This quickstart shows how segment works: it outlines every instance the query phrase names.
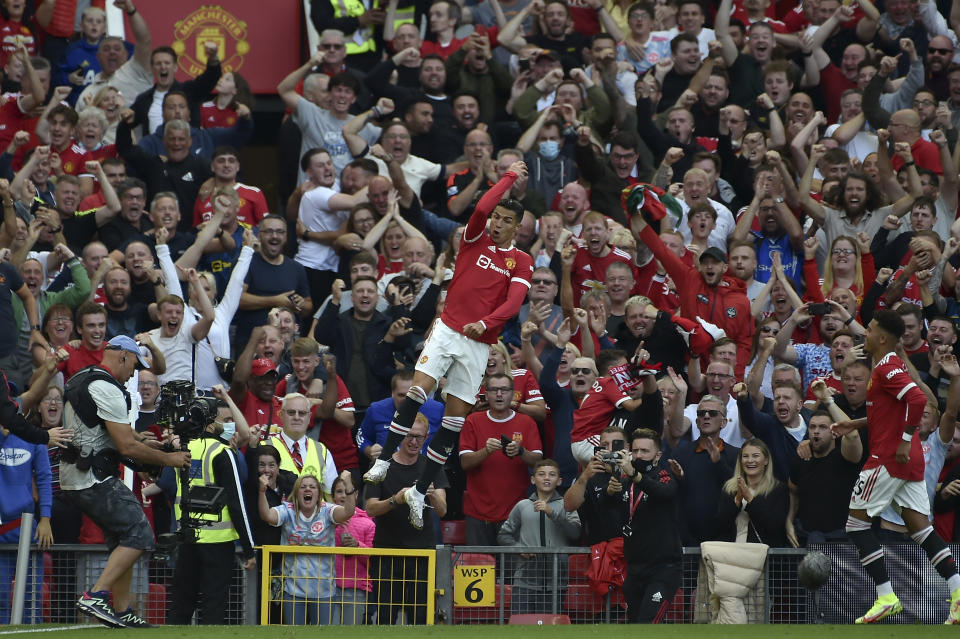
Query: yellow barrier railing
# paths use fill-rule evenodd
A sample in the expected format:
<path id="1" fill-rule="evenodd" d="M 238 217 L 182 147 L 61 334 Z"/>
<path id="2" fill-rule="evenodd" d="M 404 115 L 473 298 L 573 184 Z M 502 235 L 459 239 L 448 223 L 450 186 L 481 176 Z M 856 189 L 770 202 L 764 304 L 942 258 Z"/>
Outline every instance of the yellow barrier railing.
<path id="1" fill-rule="evenodd" d="M 269 545 L 262 547 L 261 612 L 261 625 L 332 625 L 389 624 L 398 623 L 397 616 L 403 614 L 405 623 L 433 625 L 435 616 L 436 576 L 436 551 L 431 549 L 364 548 Z"/>

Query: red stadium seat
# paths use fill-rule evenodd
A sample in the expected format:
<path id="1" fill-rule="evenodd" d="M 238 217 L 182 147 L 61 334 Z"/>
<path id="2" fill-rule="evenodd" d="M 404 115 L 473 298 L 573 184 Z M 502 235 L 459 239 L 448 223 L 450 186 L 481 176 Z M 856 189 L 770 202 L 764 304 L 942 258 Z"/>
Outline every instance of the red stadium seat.
<path id="1" fill-rule="evenodd" d="M 465 520 L 456 520 L 454 521 L 441 521 L 442 540 L 444 544 L 451 545 L 463 545 L 466 543 L 465 532 Z"/>
<path id="2" fill-rule="evenodd" d="M 569 583 L 588 583 L 587 573 L 590 567 L 591 559 L 591 554 L 574 554 L 569 556 Z"/>

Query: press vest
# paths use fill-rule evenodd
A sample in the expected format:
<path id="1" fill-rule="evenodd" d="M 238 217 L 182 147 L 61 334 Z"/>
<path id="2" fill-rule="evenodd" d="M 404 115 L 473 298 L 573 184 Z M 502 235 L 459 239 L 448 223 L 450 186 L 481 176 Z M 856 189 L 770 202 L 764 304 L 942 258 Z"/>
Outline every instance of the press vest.
<path id="1" fill-rule="evenodd" d="M 216 486 L 213 469 L 213 462 L 217 455 L 224 453 L 231 454 L 229 447 L 216 439 L 204 437 L 190 442 L 188 447 L 192 460 L 191 464 L 189 486 Z M 212 524 L 201 526 L 198 531 L 197 543 L 204 544 L 231 542 L 237 540 L 239 536 L 234 527 L 227 506 L 223 505 L 219 516 L 202 514 L 194 515 L 200 519 L 212 522 Z M 174 508 L 174 514 L 179 522 L 181 514 L 181 485 L 178 480 Z"/>

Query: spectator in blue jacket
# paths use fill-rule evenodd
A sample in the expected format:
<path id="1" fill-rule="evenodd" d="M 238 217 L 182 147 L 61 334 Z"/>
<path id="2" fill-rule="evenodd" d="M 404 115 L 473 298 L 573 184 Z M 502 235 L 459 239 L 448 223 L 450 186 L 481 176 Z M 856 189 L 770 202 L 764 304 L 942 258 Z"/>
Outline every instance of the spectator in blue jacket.
<path id="1" fill-rule="evenodd" d="M 0 428 L 0 544 L 17 544 L 21 534 L 20 517 L 25 512 L 39 514 L 39 521 L 35 520 L 30 535 L 32 540 L 36 540 L 43 551 L 53 543 L 50 519 L 52 507 L 52 477 L 46 445 L 28 443 L 4 428 Z M 24 611 L 24 623 L 41 623 L 42 557 L 40 553 L 31 553 Z M 11 607 L 11 589 L 14 579 L 17 556 L 15 551 L 0 552 L 0 625 L 10 623 Z M 33 488 L 36 483 L 38 503 L 34 501 Z"/>
<path id="2" fill-rule="evenodd" d="M 75 105 L 82 90 L 93 82 L 95 77 L 102 69 L 97 54 L 101 43 L 106 33 L 106 12 L 101 8 L 90 6 L 83 11 L 81 18 L 81 29 L 80 38 L 70 43 L 67 47 L 54 78 L 54 86 L 70 86 L 72 90 L 67 100 L 71 105 Z M 134 48 L 132 44 L 124 42 L 128 57 L 133 54 Z M 80 104 L 78 110 L 84 108 L 87 104 Z"/>
<path id="3" fill-rule="evenodd" d="M 773 389 L 773 414 L 756 410 L 745 383 L 735 384 L 731 392 L 737 401 L 742 425 L 769 446 L 773 465 L 773 474 L 779 480 L 784 482 L 788 481 L 790 468 L 795 457 L 798 444 L 807 437 L 807 424 L 800 415 L 803 399 L 799 388 L 792 384 L 776 384 Z"/>
<path id="4" fill-rule="evenodd" d="M 358 448 L 371 462 L 376 460 L 380 455 L 388 434 L 389 426 L 397 409 L 412 385 L 413 371 L 400 371 L 391 378 L 391 396 L 370 404 L 363 419 L 358 436 Z M 440 427 L 444 409 L 441 403 L 433 399 L 428 399 L 420 410 L 428 420 L 428 434 L 420 453 L 425 455 L 427 447 L 433 435 Z"/>
<path id="5" fill-rule="evenodd" d="M 253 122 L 249 108 L 239 104 L 237 124 L 231 127 L 197 128 L 191 125 L 190 130 L 191 139 L 190 154 L 201 157 L 207 160 L 212 160 L 214 150 L 221 146 L 232 146 L 240 149 L 251 140 L 253 133 Z M 152 134 L 144 136 L 139 140 L 138 145 L 145 152 L 156 155 L 166 155 L 163 137 L 166 123 L 176 119 L 188 120 L 190 113 L 189 101 L 185 93 L 179 90 L 171 90 L 164 98 L 162 104 L 162 114 L 163 122 Z"/>

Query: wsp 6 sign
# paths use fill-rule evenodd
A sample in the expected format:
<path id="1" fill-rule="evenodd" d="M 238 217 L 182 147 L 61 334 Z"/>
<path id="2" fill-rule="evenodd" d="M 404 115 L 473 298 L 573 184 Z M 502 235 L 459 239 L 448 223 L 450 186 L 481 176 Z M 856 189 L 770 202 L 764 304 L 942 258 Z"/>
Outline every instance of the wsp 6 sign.
<path id="1" fill-rule="evenodd" d="M 458 606 L 495 606 L 495 594 L 496 582 L 494 566 L 489 565 L 481 566 L 466 566 L 462 565 L 454 567 L 454 604 Z"/>

